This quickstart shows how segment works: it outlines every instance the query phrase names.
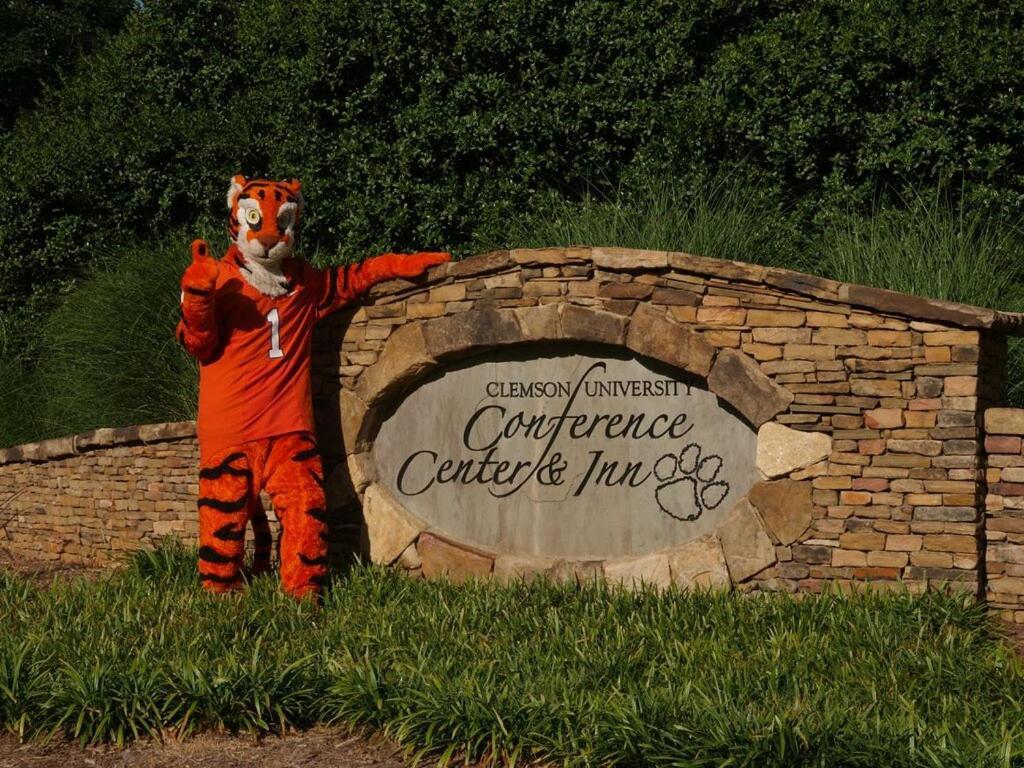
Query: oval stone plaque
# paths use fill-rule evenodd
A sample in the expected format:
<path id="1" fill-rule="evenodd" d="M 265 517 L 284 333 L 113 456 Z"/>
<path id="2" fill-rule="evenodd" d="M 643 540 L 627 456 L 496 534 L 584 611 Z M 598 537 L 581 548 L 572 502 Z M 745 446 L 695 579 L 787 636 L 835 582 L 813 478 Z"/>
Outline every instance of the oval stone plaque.
<path id="1" fill-rule="evenodd" d="M 381 427 L 373 448 L 381 482 L 416 516 L 451 538 L 502 552 L 583 558 L 633 555 L 668 548 L 713 531 L 756 481 L 756 433 L 708 391 L 675 370 L 630 357 L 526 352 L 521 350 L 480 357 L 428 380 L 405 398 Z"/>

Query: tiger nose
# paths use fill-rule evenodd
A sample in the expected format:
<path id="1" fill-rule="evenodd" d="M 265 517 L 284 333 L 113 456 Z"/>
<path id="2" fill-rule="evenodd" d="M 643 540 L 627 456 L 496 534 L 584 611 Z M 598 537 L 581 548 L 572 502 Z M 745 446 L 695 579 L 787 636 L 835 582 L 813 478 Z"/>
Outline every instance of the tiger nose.
<path id="1" fill-rule="evenodd" d="M 280 241 L 280 235 L 277 233 L 260 233 L 256 236 L 258 240 L 265 248 L 270 249 Z"/>

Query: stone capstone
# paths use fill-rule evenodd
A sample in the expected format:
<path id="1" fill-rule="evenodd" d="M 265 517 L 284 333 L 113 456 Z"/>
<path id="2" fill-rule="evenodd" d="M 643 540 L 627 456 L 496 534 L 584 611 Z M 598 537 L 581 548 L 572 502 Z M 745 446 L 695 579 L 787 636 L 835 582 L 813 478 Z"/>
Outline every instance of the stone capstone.
<path id="1" fill-rule="evenodd" d="M 717 531 L 732 582 L 738 584 L 775 563 L 776 559 L 774 545 L 764 529 L 755 509 L 744 499 L 735 506 L 726 520 Z"/>
<path id="2" fill-rule="evenodd" d="M 793 394 L 776 384 L 762 372 L 755 361 L 745 354 L 729 349 L 723 349 L 718 355 L 708 377 L 708 385 L 710 389 L 733 406 L 757 427 L 787 408 L 793 399 Z"/>
<path id="3" fill-rule="evenodd" d="M 731 583 L 727 564 L 718 538 L 713 535 L 706 535 L 693 540 L 668 553 L 668 560 L 672 582 L 681 588 L 694 589 L 728 589 Z"/>
<path id="4" fill-rule="evenodd" d="M 417 538 L 424 529 L 423 525 L 410 516 L 390 494 L 378 485 L 371 485 L 365 491 L 363 503 L 364 531 L 369 548 L 370 559 L 373 563 L 387 565 L 395 561 Z"/>
<path id="5" fill-rule="evenodd" d="M 757 509 L 769 532 L 783 545 L 788 545 L 796 541 L 810 525 L 812 520 L 812 488 L 810 482 L 801 482 L 790 480 L 757 483 L 748 494 L 748 500 Z"/>
<path id="6" fill-rule="evenodd" d="M 815 432 L 803 432 L 775 423 L 766 423 L 758 430 L 757 449 L 757 468 L 762 475 L 769 479 L 781 477 L 821 461 L 830 455 L 832 448 L 831 436 Z"/>

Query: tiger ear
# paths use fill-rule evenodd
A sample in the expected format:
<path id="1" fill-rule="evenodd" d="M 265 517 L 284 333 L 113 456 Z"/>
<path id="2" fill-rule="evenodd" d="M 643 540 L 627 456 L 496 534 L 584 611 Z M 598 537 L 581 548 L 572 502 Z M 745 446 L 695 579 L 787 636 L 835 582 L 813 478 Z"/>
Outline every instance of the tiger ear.
<path id="1" fill-rule="evenodd" d="M 301 183 L 298 179 L 292 178 L 282 183 L 284 183 L 295 195 L 301 194 Z"/>
<path id="2" fill-rule="evenodd" d="M 247 178 L 240 174 L 232 177 L 227 195 L 227 207 L 230 212 L 233 208 L 235 203 L 244 186 L 247 182 Z"/>

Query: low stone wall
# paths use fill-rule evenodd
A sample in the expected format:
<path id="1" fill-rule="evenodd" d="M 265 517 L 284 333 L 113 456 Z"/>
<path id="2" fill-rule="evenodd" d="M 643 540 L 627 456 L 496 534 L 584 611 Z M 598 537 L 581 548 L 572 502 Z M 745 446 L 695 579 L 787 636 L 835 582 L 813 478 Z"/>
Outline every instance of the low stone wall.
<path id="1" fill-rule="evenodd" d="M 314 396 L 320 445 L 325 457 L 330 512 L 346 536 L 363 528 L 363 551 L 422 575 L 518 574 L 540 569 L 559 574 L 667 580 L 708 558 L 714 572 L 745 590 L 815 591 L 825 584 L 951 584 L 986 595 L 985 521 L 989 523 L 988 595 L 996 604 L 1013 611 L 1024 527 L 1017 531 L 1015 462 L 1021 462 L 1020 435 L 1004 408 L 985 426 L 982 415 L 1002 397 L 1006 333 L 1018 333 L 1021 317 L 830 281 L 789 271 L 665 252 L 571 248 L 500 251 L 437 267 L 422 279 L 377 285 L 365 304 L 337 314 L 322 323 L 314 339 Z M 544 564 L 459 541 L 425 521 L 407 521 L 377 477 L 372 448 L 379 419 L 429 372 L 461 358 L 532 342 L 605 345 L 648 359 L 663 361 L 696 377 L 746 419 L 762 446 L 767 431 L 782 439 L 785 462 L 749 491 L 742 522 L 705 537 L 706 547 L 666 568 L 660 554 L 643 562 L 562 561 Z M 191 423 L 107 430 L 0 451 L 0 544 L 29 555 L 73 562 L 101 563 L 170 532 L 194 539 L 197 449 Z M 737 571 L 728 564 L 729 550 L 751 544 L 757 552 Z M 816 435 L 823 441 L 805 462 L 791 455 Z"/>
<path id="2" fill-rule="evenodd" d="M 993 408 L 988 411 L 985 417 L 987 465 L 986 476 L 988 487 L 986 499 L 986 562 L 987 578 L 986 597 L 990 605 L 1006 619 L 1018 623 L 1024 623 L 1024 409 Z"/>
<path id="3" fill-rule="evenodd" d="M 100 430 L 0 451 L 0 545 L 27 557 L 75 564 L 106 565 L 115 563 L 122 553 L 148 545 L 169 534 L 191 541 L 199 536 L 196 508 L 198 449 L 192 421 Z"/>

